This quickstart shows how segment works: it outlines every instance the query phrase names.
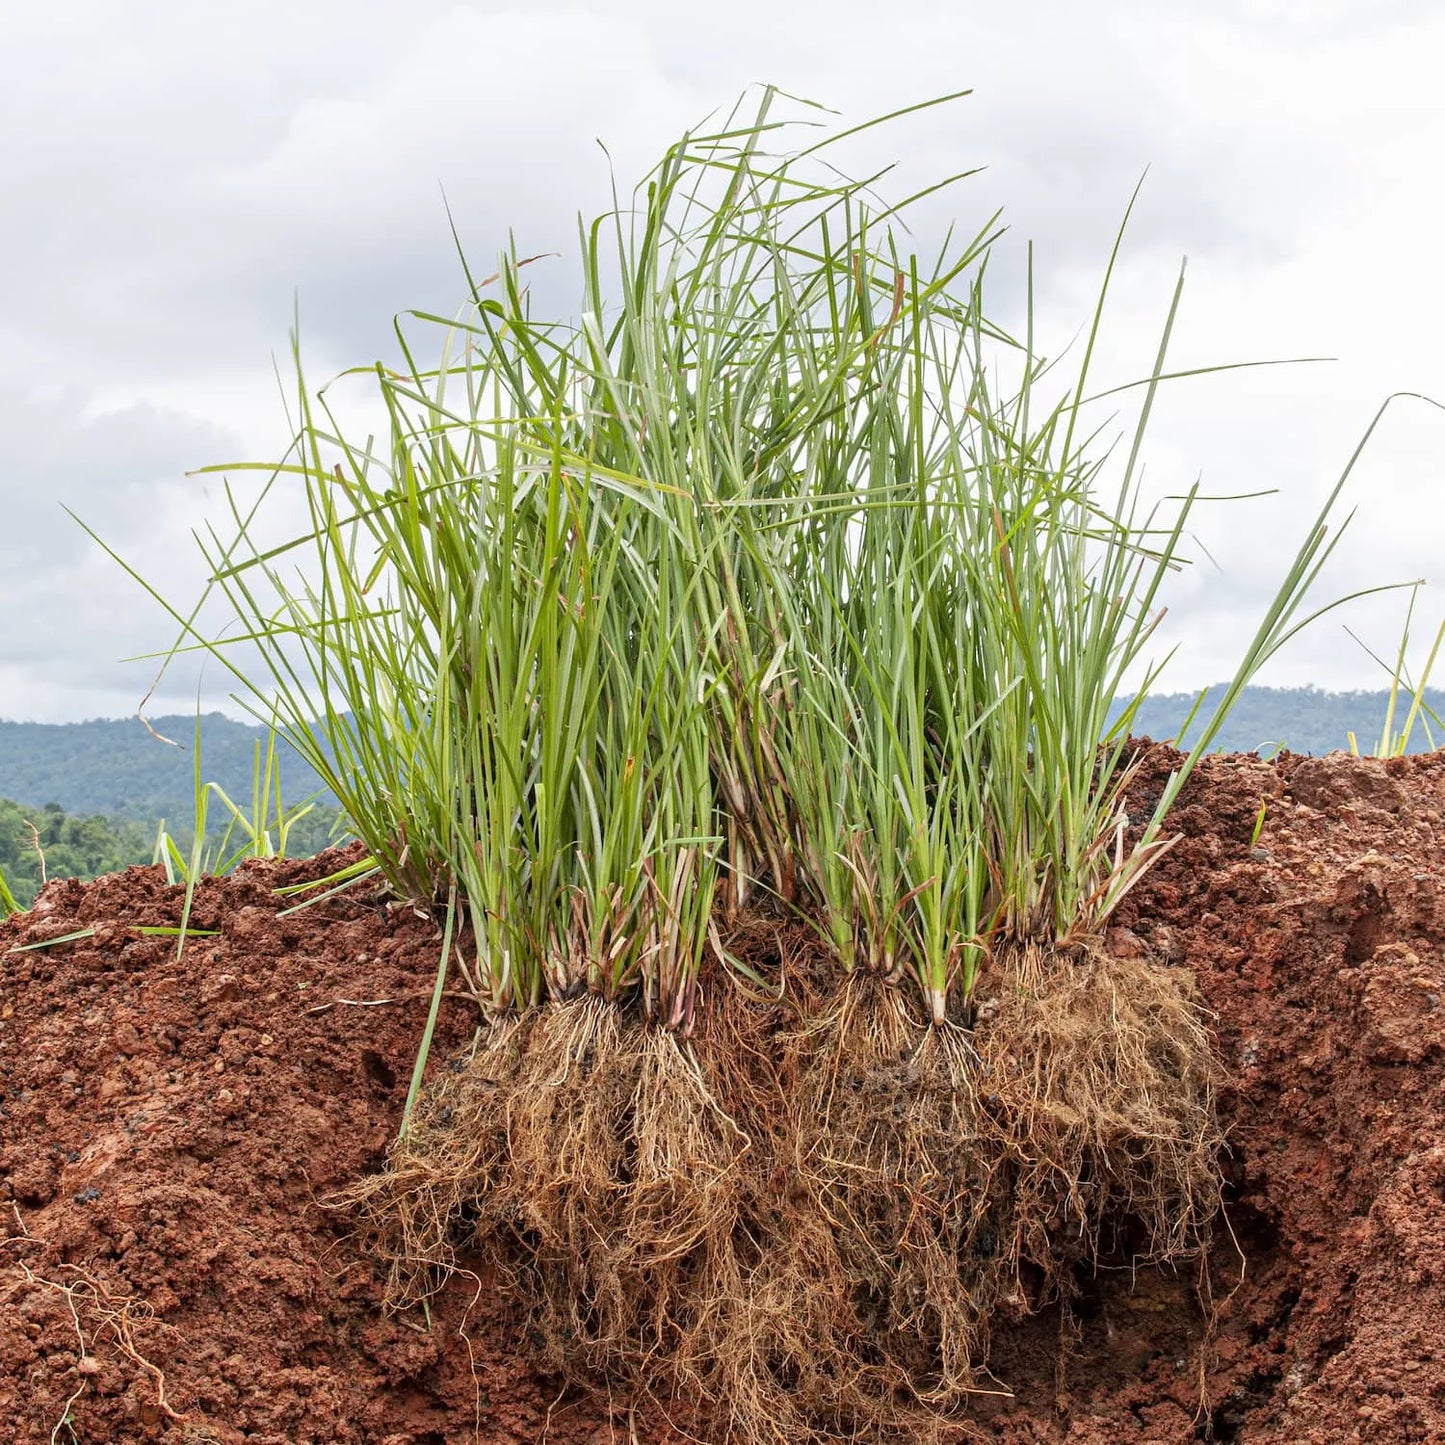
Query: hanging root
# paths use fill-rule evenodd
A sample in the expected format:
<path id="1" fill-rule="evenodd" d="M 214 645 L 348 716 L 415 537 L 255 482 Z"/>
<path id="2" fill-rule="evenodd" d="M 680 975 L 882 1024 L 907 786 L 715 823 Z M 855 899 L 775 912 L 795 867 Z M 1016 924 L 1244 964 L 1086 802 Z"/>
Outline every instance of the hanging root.
<path id="1" fill-rule="evenodd" d="M 909 1393 L 931 1405 L 952 1408 L 976 1388 L 984 1353 L 986 1325 L 997 1289 L 994 1243 L 990 1221 L 996 1160 L 978 1128 L 973 1059 L 966 1035 L 950 1025 L 918 1025 L 909 1018 L 897 990 L 864 977 L 845 988 L 805 1078 L 799 1109 L 797 1167 L 802 1185 L 833 1233 L 856 1319 L 855 1326 L 891 1374 L 901 1374 Z"/>
<path id="2" fill-rule="evenodd" d="M 698 1063 L 671 1032 L 653 1031 L 647 1035 L 633 1106 L 634 1171 L 626 1202 L 624 1233 L 633 1257 L 657 1265 L 679 1262 L 711 1236 L 730 1233 L 737 1205 L 736 1174 L 749 1140 L 712 1095 Z"/>
<path id="3" fill-rule="evenodd" d="M 968 1184 L 974 1148 L 963 1126 L 971 1110 L 968 1050 L 960 1032 L 918 1027 L 905 1015 L 896 990 L 869 980 L 844 990 L 812 1029 L 783 1035 L 775 1011 L 729 998 L 717 1002 L 698 1041 L 699 1058 L 727 1116 L 745 1130 L 749 1144 L 729 1177 L 730 1228 L 716 1227 L 700 1238 L 679 1318 L 690 1323 L 659 1377 L 728 1420 L 729 1438 L 740 1441 L 931 1441 L 951 1427 L 945 1411 L 972 1387 L 976 1300 L 957 1283 L 974 1272 L 967 1259 L 976 1197 Z"/>
<path id="4" fill-rule="evenodd" d="M 1073 1269 L 1128 1246 L 1136 1259 L 1200 1257 L 1218 1204 L 1216 1074 L 1204 1020 L 1184 974 L 1088 949 L 1076 957 L 1019 950 L 994 960 L 990 998 L 973 1033 L 911 1018 L 898 988 L 858 976 L 831 997 L 805 1000 L 812 1023 L 784 1028 L 785 1007 L 723 985 L 710 990 L 695 1039 L 685 1042 L 593 998 L 548 1008 L 527 1021 L 497 1028 L 466 1065 L 433 1083 L 381 1174 L 354 1185 L 345 1198 L 386 1267 L 396 1304 L 422 1298 L 468 1248 L 487 1256 L 529 1316 L 547 1366 L 567 1376 L 664 1397 L 722 1439 L 774 1442 L 936 1440 L 962 1427 L 969 1396 L 998 1388 L 986 1372 L 990 1321 L 1068 1297 Z"/>
<path id="5" fill-rule="evenodd" d="M 604 1223 L 591 1215 L 592 1236 L 575 1242 L 547 1296 L 568 1308 L 586 1287 L 588 1273 L 604 1273 L 621 1295 L 614 1328 L 604 1339 L 579 1335 L 575 1313 L 568 1321 L 573 1330 L 557 1335 L 551 1358 L 558 1369 L 575 1377 L 604 1375 L 645 1390 L 666 1379 L 674 1391 L 706 1391 L 715 1370 L 710 1358 L 715 1340 L 700 1320 L 715 1289 L 737 1276 L 730 1251 L 740 1205 L 742 1171 L 749 1141 L 712 1094 L 692 1052 L 670 1032 L 639 1026 L 630 1032 L 636 1051 L 627 1075 L 632 1086 L 620 1127 L 607 1147 L 618 1178 L 614 1207 Z M 579 1356 L 576 1346 L 582 1338 L 591 1347 Z"/>
<path id="6" fill-rule="evenodd" d="M 388 1298 L 396 1309 L 416 1303 L 442 1285 L 464 1248 L 484 1255 L 528 1311 L 547 1366 L 576 1379 L 603 1373 L 640 1386 L 653 1382 L 658 1360 L 671 1359 L 688 1339 L 699 1341 L 697 1295 L 708 1262 L 733 1232 L 738 1207 L 740 1163 L 749 1142 L 710 1093 L 696 1061 L 673 1034 L 624 1019 L 615 1005 L 590 997 L 547 1009 L 528 1021 L 501 1026 L 459 1071 L 443 1073 L 428 1089 L 405 1135 L 392 1146 L 384 1173 L 358 1181 L 333 1202 L 358 1218 L 361 1240 L 388 1270 Z"/>
<path id="7" fill-rule="evenodd" d="M 1205 1248 L 1220 1201 L 1219 1157 L 1224 1139 L 1214 1109 L 1219 1070 L 1190 975 L 1143 960 L 1116 958 L 1091 946 L 1076 960 L 1023 949 L 999 959 L 997 1010 L 974 1034 L 981 1061 L 986 1122 L 1011 1162 L 1014 1228 L 1009 1255 L 1044 1272 L 1043 1296 L 1068 1291 L 1067 1276 L 1073 1264 L 1101 1262 L 1104 1227 L 1132 1229 L 1128 1250 L 1134 1262 L 1197 1259 Z"/>
<path id="8" fill-rule="evenodd" d="M 1000 1003 L 975 1034 L 910 1018 L 902 993 L 872 978 L 856 977 L 821 1011 L 817 1024 L 786 1039 L 773 1035 L 771 1073 L 747 1064 L 762 1051 L 744 1027 L 730 1036 L 715 1017 L 705 1051 L 733 1117 L 744 1121 L 755 1146 L 743 1171 L 748 1194 L 730 1252 L 696 1297 L 708 1310 L 707 1348 L 692 1351 L 713 1364 L 706 1398 L 723 1402 L 738 1440 L 930 1440 L 960 1426 L 971 1394 L 999 1391 L 986 1369 L 990 1323 L 1002 1314 L 1019 1316 L 1067 1294 L 1075 1265 L 1100 1261 L 1109 1230 L 1136 1241 L 1135 1258 L 1201 1258 L 1218 1200 L 1220 1132 L 1213 1113 L 1216 1073 L 1205 1022 L 1184 975 L 1088 950 L 1082 957 L 1032 953 L 999 960 Z M 770 1078 L 776 1096 L 770 1107 L 758 1079 Z"/>
<path id="9" fill-rule="evenodd" d="M 442 1286 L 456 1264 L 455 1222 L 465 1209 L 494 1189 L 508 1166 L 506 1108 L 523 1050 L 539 1021 L 495 1023 L 465 1064 L 460 1061 L 438 1076 L 419 1097 L 407 1130 L 390 1146 L 384 1171 L 363 1177 L 327 1200 L 328 1206 L 351 1217 L 359 1242 L 385 1270 L 387 1304 L 396 1310 L 422 1301 Z"/>

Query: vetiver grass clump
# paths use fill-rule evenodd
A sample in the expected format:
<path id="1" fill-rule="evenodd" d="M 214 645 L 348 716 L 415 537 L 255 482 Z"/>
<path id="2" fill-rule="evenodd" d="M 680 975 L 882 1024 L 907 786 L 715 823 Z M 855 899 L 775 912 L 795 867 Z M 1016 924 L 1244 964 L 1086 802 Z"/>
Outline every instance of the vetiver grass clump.
<path id="1" fill-rule="evenodd" d="M 374 368 L 389 434 L 360 444 L 302 384 L 297 449 L 206 543 L 216 580 L 267 668 L 256 678 L 192 619 L 186 633 L 228 661 L 255 709 L 308 756 L 397 895 L 436 910 L 442 940 L 435 996 L 403 1128 L 385 1167 L 343 1200 L 388 1271 L 398 1306 L 438 1288 L 461 1251 L 484 1250 L 527 1306 L 552 1366 L 685 1401 L 752 1439 L 924 1438 L 986 1388 L 989 1321 L 1069 1295 L 1071 1275 L 1125 1228 L 1158 1260 L 1197 1256 L 1218 1204 L 1214 1069 L 1205 1021 L 1181 971 L 1106 953 L 1104 921 L 1169 842 L 1162 825 L 1222 709 L 1140 828 L 1125 817 L 1134 703 L 1112 727 L 1109 710 L 1145 657 L 1194 496 L 1143 512 L 1137 470 L 1174 311 L 1119 447 L 1096 436 L 1088 378 L 1103 302 L 1066 383 L 1023 337 L 1006 336 L 983 315 L 983 277 L 994 221 L 927 262 L 901 248 L 900 213 L 824 163 L 832 138 L 790 154 L 771 90 L 756 107 L 672 147 L 634 200 L 581 229 L 581 313 L 561 322 L 531 315 L 525 263 L 510 256 L 445 331 L 444 360 L 425 368 L 401 326 L 402 369 Z M 1320 517 L 1249 647 L 1225 706 L 1285 636 L 1329 546 Z M 476 998 L 478 1035 L 467 1057 L 422 1087 L 430 1032 L 447 985 Z M 312 524 L 287 544 L 264 541 L 255 520 L 283 486 L 304 495 Z"/>

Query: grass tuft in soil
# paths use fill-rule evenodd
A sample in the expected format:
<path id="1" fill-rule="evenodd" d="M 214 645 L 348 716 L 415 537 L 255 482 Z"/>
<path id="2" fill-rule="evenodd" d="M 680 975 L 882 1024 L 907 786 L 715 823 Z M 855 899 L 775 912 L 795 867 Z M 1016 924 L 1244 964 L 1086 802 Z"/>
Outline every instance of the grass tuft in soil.
<path id="1" fill-rule="evenodd" d="M 1042 1271 L 1044 1284 L 1033 1305 L 1058 1292 L 1067 1297 L 1073 1266 L 1099 1262 L 1102 1227 L 1127 1222 L 1139 1231 L 1138 1262 L 1175 1262 L 1204 1256 L 1220 1206 L 1222 1133 L 1215 1102 L 1222 1075 L 1191 974 L 1142 959 L 1120 959 L 1091 944 L 1066 957 L 1029 947 L 1006 953 L 999 962 L 992 1000 L 975 1032 L 989 1128 L 1008 1161 L 1013 1237 L 1006 1251 L 1018 1267 Z"/>
<path id="2" fill-rule="evenodd" d="M 357 446 L 298 369 L 297 449 L 245 511 L 209 570 L 271 674 L 236 680 L 326 778 L 395 896 L 441 921 L 443 941 L 403 1130 L 385 1170 L 342 1195 L 387 1271 L 394 1305 L 424 1300 L 466 1252 L 482 1251 L 520 1302 L 548 1367 L 699 1406 L 744 1438 L 914 1438 L 964 1414 L 987 1377 L 991 1325 L 1066 1299 L 1075 1273 L 1133 1230 L 1145 1258 L 1178 1261 L 1203 1252 L 1218 1200 L 1215 1077 L 1204 1018 L 1177 975 L 1086 946 L 1169 850 L 1168 815 L 1239 691 L 1289 636 L 1339 535 L 1327 527 L 1349 467 L 1313 522 L 1196 747 L 1162 780 L 1132 837 L 1125 795 L 1143 759 L 1128 731 L 1158 671 L 1147 655 L 1199 491 L 1148 505 L 1140 460 L 1179 305 L 1182 272 L 1146 374 L 1112 386 L 1091 374 L 1118 242 L 1071 380 L 1035 350 L 1031 293 L 1020 340 L 985 319 L 983 272 L 995 220 L 929 262 L 905 251 L 899 204 L 875 211 L 871 183 L 845 181 L 821 152 L 859 129 L 789 152 L 770 89 L 715 130 L 683 137 L 626 203 L 584 228 L 580 320 L 534 318 L 521 257 L 506 257 L 427 369 L 398 325 L 406 370 L 374 369 L 390 422 L 389 447 Z M 823 957 L 813 978 L 719 945 L 717 930 L 776 905 L 815 929 Z M 464 984 L 483 1026 L 475 1049 L 413 1109 L 448 980 Z M 300 478 L 312 525 L 279 547 L 249 528 L 270 487 Z M 1107 444 L 1097 403 L 1129 392 L 1125 446 Z M 197 611 L 177 614 L 184 642 L 229 660 L 226 640 L 196 632 Z M 1140 690 L 1115 714 L 1126 677 Z"/>
<path id="3" fill-rule="evenodd" d="M 1201 1008 L 1178 971 L 1089 949 L 1069 959 L 1023 950 L 1001 961 L 973 1028 L 922 1021 L 898 986 L 860 973 L 809 1012 L 747 996 L 720 977 L 690 1042 L 590 996 L 496 1028 L 459 1068 L 442 1070 L 380 1174 L 360 1181 L 337 1198 L 388 1270 L 393 1307 L 414 1306 L 437 1288 L 462 1253 L 480 1251 L 526 1309 L 543 1365 L 582 1385 L 604 1383 L 705 1408 L 742 1439 L 918 1438 L 966 1415 L 973 1395 L 1005 1389 L 989 1373 L 990 1322 L 1068 1302 L 1076 1269 L 1099 1264 L 1103 1239 L 1129 1228 L 1150 1262 L 1202 1260 L 1218 1204 L 1217 1073 Z"/>

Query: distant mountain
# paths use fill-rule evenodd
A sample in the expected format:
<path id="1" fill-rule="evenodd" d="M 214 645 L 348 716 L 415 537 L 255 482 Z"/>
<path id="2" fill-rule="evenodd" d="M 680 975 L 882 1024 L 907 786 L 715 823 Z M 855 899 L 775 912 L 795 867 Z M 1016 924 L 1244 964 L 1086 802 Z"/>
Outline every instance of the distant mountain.
<path id="1" fill-rule="evenodd" d="M 192 818 L 194 717 L 168 716 L 152 720 L 157 731 L 186 745 L 181 749 L 156 741 L 138 720 L 98 720 L 66 724 L 0 722 L 0 798 L 20 799 L 37 808 L 52 802 L 67 814 L 83 817 L 98 814 L 154 825 L 162 818 L 182 827 Z M 1247 688 L 1214 745 L 1229 752 L 1272 751 L 1283 745 L 1296 752 L 1319 754 L 1346 747 L 1352 730 L 1362 751 L 1373 749 L 1386 716 L 1386 692 L 1329 692 L 1312 688 Z M 214 713 L 202 717 L 201 773 L 204 781 L 215 781 L 240 804 L 250 799 L 256 744 L 264 743 L 265 729 Z M 1194 694 L 1165 694 L 1144 700 L 1133 731 L 1160 740 L 1176 738 L 1196 699 Z M 297 803 L 320 786 L 314 772 L 287 746 L 282 745 L 281 773 L 284 800 Z M 1437 724 L 1426 716 L 1431 732 L 1417 724 L 1410 750 L 1422 751 L 1445 741 Z M 1445 717 L 1445 692 L 1430 689 L 1426 701 Z M 1408 698 L 1398 704 L 1397 727 L 1403 724 Z M 1210 689 L 1205 708 L 1224 691 L 1222 685 Z M 1198 720 L 1185 743 L 1198 732 Z M 328 793 L 320 801 L 335 804 Z"/>
<path id="2" fill-rule="evenodd" d="M 1331 692 L 1313 688 L 1246 687 L 1210 748 L 1231 752 L 1275 752 L 1284 746 L 1293 752 L 1318 755 L 1347 747 L 1353 731 L 1360 752 L 1374 751 L 1384 726 L 1389 698 L 1386 691 Z M 1132 732 L 1159 740 L 1176 739 L 1199 695 L 1184 693 L 1152 695 L 1141 704 Z M 1445 744 L 1445 734 L 1436 718 L 1445 716 L 1445 691 L 1427 688 L 1424 701 L 1433 714 L 1422 709 L 1412 731 L 1408 751 L 1420 753 Z M 1210 688 L 1181 744 L 1187 748 L 1197 737 L 1210 709 L 1226 689 L 1219 683 Z M 1395 731 L 1402 730 L 1412 699 L 1403 694 L 1396 700 Z"/>
<path id="3" fill-rule="evenodd" d="M 52 803 L 71 816 L 105 815 L 155 825 L 164 818 L 173 826 L 188 825 L 194 814 L 194 715 L 152 718 L 155 731 L 184 745 L 177 748 L 156 740 L 138 719 L 55 724 L 0 722 L 0 797 L 20 799 L 37 807 Z M 257 743 L 265 747 L 266 729 L 212 713 L 201 718 L 201 773 L 203 782 L 216 781 L 241 807 L 250 804 Z M 321 786 L 314 772 L 287 744 L 277 746 L 284 803 L 299 803 Z M 320 801 L 333 805 L 335 800 L 327 793 Z"/>

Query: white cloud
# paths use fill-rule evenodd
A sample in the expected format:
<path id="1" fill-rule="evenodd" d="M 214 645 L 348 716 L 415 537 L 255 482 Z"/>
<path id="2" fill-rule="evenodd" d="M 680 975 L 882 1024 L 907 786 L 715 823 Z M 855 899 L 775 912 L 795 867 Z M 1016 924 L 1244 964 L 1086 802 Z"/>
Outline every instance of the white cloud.
<path id="1" fill-rule="evenodd" d="M 0 103 L 0 180 L 11 221 L 0 240 L 0 485 L 8 527 L 0 546 L 0 606 L 30 608 L 34 625 L 0 643 L 0 716 L 75 716 L 119 710 L 133 674 L 113 659 L 161 642 L 152 604 L 83 542 L 57 505 L 66 500 L 182 597 L 200 575 L 185 541 L 204 495 L 186 469 L 280 449 L 287 435 L 270 359 L 285 354 L 296 292 L 312 377 L 389 352 L 391 316 L 407 306 L 452 313 L 463 291 L 439 193 L 444 184 L 469 255 L 484 268 L 513 231 L 521 250 L 564 253 L 534 274 L 539 305 L 569 309 L 575 294 L 575 215 L 607 204 L 605 142 L 625 186 L 687 125 L 764 79 L 837 107 L 849 121 L 966 85 L 974 95 L 849 143 L 850 166 L 898 162 L 893 195 L 972 164 L 988 171 L 920 207 L 916 235 L 924 248 L 951 222 L 971 231 L 1001 204 L 1013 228 L 997 255 L 998 295 L 1019 294 L 1024 240 L 1034 239 L 1046 334 L 1060 342 L 1084 319 L 1126 200 L 1147 167 L 1100 359 L 1101 377 L 1123 380 L 1148 365 L 1180 255 L 1192 258 L 1173 353 L 1180 365 L 1323 353 L 1338 364 L 1186 381 L 1161 397 L 1149 449 L 1150 479 L 1172 488 L 1202 472 L 1206 491 L 1280 487 L 1281 498 L 1202 513 L 1199 539 L 1216 559 L 1180 581 L 1170 625 L 1185 644 L 1174 674 L 1183 685 L 1223 673 L 1299 532 L 1382 396 L 1399 387 L 1445 395 L 1436 339 L 1445 290 L 1435 251 L 1442 214 L 1432 181 L 1445 137 L 1433 63 L 1445 46 L 1445 19 L 1422 0 L 1232 0 L 1207 8 L 1177 0 L 1126 0 L 1104 7 L 1048 0 L 1024 8 L 903 0 L 890 7 L 749 0 L 695 13 L 658 0 L 630 0 L 608 7 L 261 0 L 228 10 L 161 0 L 8 6 L 0 37 L 9 65 Z M 1327 585 L 1439 575 L 1445 419 L 1418 407 L 1393 414 L 1351 488 L 1361 509 Z M 1371 680 L 1372 666 L 1332 623 L 1299 640 L 1275 676 L 1338 685 Z M 1358 615 L 1387 648 L 1402 604 L 1396 598 Z"/>

